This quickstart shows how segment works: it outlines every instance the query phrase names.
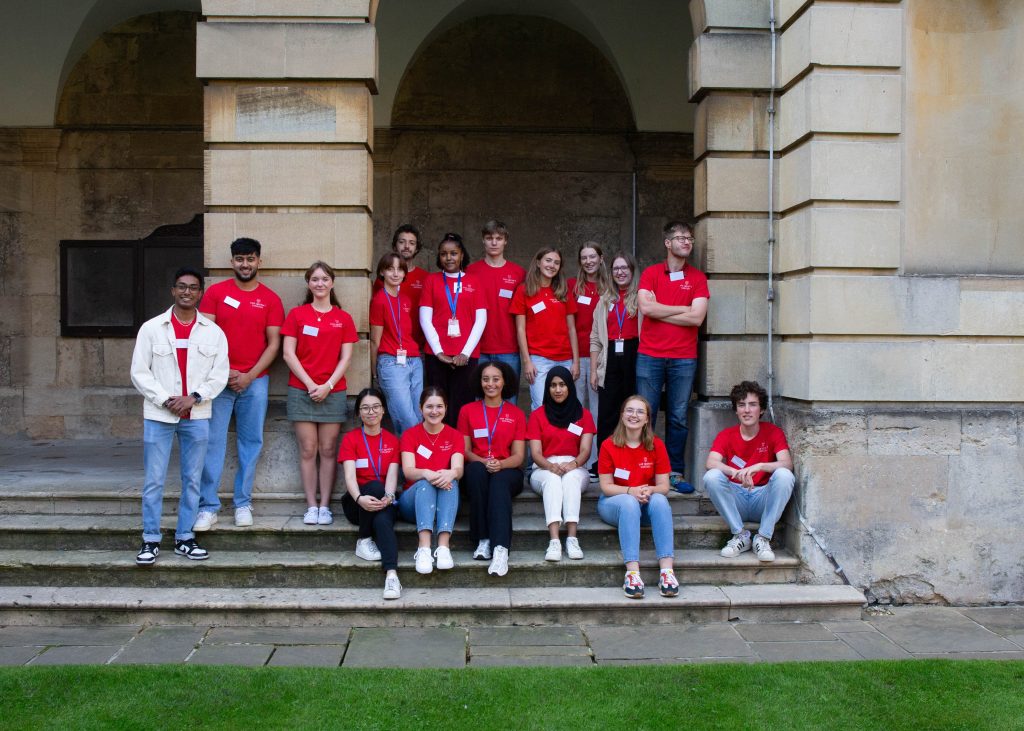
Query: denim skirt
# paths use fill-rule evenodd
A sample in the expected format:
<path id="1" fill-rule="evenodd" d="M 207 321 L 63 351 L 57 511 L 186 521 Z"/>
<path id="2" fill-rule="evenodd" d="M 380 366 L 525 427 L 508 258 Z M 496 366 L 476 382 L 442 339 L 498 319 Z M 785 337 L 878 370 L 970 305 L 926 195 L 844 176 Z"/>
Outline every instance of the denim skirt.
<path id="1" fill-rule="evenodd" d="M 305 390 L 289 386 L 287 398 L 287 416 L 289 420 L 295 422 L 342 423 L 346 421 L 347 409 L 347 396 L 344 390 L 332 393 L 322 402 L 318 403 L 314 402 Z"/>

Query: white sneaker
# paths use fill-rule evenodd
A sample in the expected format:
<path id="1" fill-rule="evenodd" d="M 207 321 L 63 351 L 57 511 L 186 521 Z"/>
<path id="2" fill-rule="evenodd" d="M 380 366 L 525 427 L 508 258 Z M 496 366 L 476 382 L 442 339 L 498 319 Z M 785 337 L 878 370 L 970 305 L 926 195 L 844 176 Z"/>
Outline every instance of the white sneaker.
<path id="1" fill-rule="evenodd" d="M 397 576 L 388 576 L 385 581 L 385 585 L 383 593 L 383 599 L 389 600 L 400 599 L 402 586 Z"/>
<path id="2" fill-rule="evenodd" d="M 449 548 L 445 546 L 438 546 L 434 553 L 434 557 L 436 561 L 436 566 L 438 570 L 448 570 L 454 568 L 454 562 Z"/>
<path id="3" fill-rule="evenodd" d="M 433 569 L 433 562 L 430 549 L 429 547 L 419 547 L 414 555 L 415 565 L 416 571 L 421 574 L 430 574 Z"/>
<path id="4" fill-rule="evenodd" d="M 208 511 L 200 511 L 194 524 L 193 531 L 198 532 L 202 532 L 210 530 L 211 527 L 218 522 L 218 517 L 217 513 Z"/>
<path id="5" fill-rule="evenodd" d="M 503 546 L 496 546 L 493 550 L 493 558 L 488 569 L 488 574 L 495 575 L 501 577 L 507 574 L 509 569 L 508 564 L 508 549 Z"/>
<path id="6" fill-rule="evenodd" d="M 320 507 L 318 511 L 317 524 L 320 525 L 329 525 L 333 523 L 333 514 L 329 507 Z"/>
<path id="7" fill-rule="evenodd" d="M 307 525 L 317 525 L 319 514 L 319 509 L 315 506 L 309 506 L 305 512 L 303 518 L 303 523 Z"/>
<path id="8" fill-rule="evenodd" d="M 769 540 L 757 533 L 753 539 L 753 549 L 759 561 L 764 562 L 771 562 L 775 560 L 775 555 L 771 548 Z"/>
<path id="9" fill-rule="evenodd" d="M 745 530 L 741 533 L 733 536 L 721 550 L 720 555 L 727 558 L 734 558 L 738 556 L 742 553 L 751 549 L 751 540 L 749 531 Z"/>
<path id="10" fill-rule="evenodd" d="M 363 560 L 372 561 L 377 561 L 381 560 L 381 554 L 372 537 L 362 538 L 357 540 L 355 551 L 355 555 Z"/>
<path id="11" fill-rule="evenodd" d="M 253 525 L 253 514 L 250 506 L 245 506 L 247 507 L 236 508 L 234 518 L 235 525 L 239 527 L 247 527 Z"/>
<path id="12" fill-rule="evenodd" d="M 490 560 L 492 556 L 492 553 L 489 539 L 484 539 L 479 541 L 477 548 L 474 552 L 473 557 L 476 560 Z"/>
<path id="13" fill-rule="evenodd" d="M 556 562 L 561 560 L 562 556 L 562 547 L 560 541 L 557 539 L 551 539 L 550 541 L 544 557 L 546 561 Z"/>
<path id="14" fill-rule="evenodd" d="M 583 559 L 584 555 L 579 543 L 578 538 L 574 536 L 572 537 L 567 537 L 565 547 L 568 557 L 573 560 L 578 560 Z"/>

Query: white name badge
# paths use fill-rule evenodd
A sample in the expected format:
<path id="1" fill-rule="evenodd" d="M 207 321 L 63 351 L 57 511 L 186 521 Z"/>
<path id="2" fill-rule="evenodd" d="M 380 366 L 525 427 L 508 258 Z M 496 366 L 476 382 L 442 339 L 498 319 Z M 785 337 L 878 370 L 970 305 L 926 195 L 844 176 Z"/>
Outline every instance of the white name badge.
<path id="1" fill-rule="evenodd" d="M 531 306 L 531 310 L 536 314 L 537 314 L 545 310 L 546 308 L 545 302 L 541 301 Z"/>
<path id="2" fill-rule="evenodd" d="M 453 286 L 453 293 L 461 293 L 462 291 L 462 283 L 460 282 L 456 282 Z"/>
<path id="3" fill-rule="evenodd" d="M 620 468 L 615 468 L 613 476 L 618 479 L 628 480 L 630 476 L 630 471 Z"/>
<path id="4" fill-rule="evenodd" d="M 432 450 L 431 450 L 423 445 L 419 445 L 416 450 L 417 454 L 421 456 L 426 459 L 429 459 L 432 455 Z"/>
<path id="5" fill-rule="evenodd" d="M 502 298 L 511 299 L 513 296 L 513 291 L 508 289 L 499 289 L 498 296 Z"/>
<path id="6" fill-rule="evenodd" d="M 593 299 L 589 296 L 584 295 L 577 297 L 578 304 L 585 305 L 590 305 Z"/>
<path id="7" fill-rule="evenodd" d="M 488 432 L 486 428 L 479 429 L 473 429 L 473 438 L 487 438 Z"/>
<path id="8" fill-rule="evenodd" d="M 738 468 L 742 469 L 746 466 L 746 462 L 737 456 L 733 456 L 730 461 Z"/>
<path id="9" fill-rule="evenodd" d="M 619 354 L 624 353 L 624 341 L 620 339 L 615 341 L 615 353 Z"/>
<path id="10" fill-rule="evenodd" d="M 369 460 L 366 458 L 362 458 L 355 461 L 355 465 L 357 469 L 365 469 L 369 468 Z"/>
<path id="11" fill-rule="evenodd" d="M 180 339 L 176 339 L 176 349 L 187 349 L 189 344 L 189 339 L 185 338 L 185 339 L 178 338 Z"/>
<path id="12" fill-rule="evenodd" d="M 617 306 L 617 302 L 613 302 L 609 303 L 609 312 L 614 312 Z"/>
<path id="13" fill-rule="evenodd" d="M 240 305 L 239 301 L 230 296 L 225 296 L 224 303 L 233 308 L 237 309 Z"/>
<path id="14" fill-rule="evenodd" d="M 308 325 L 304 325 L 302 330 L 302 334 L 307 336 L 316 337 L 318 336 L 318 328 L 314 326 Z"/>
<path id="15" fill-rule="evenodd" d="M 400 366 L 407 366 L 407 351 L 404 349 L 396 349 L 396 364 Z"/>
<path id="16" fill-rule="evenodd" d="M 448 337 L 457 338 L 461 336 L 461 331 L 458 319 L 450 319 L 448 322 L 447 335 Z"/>
<path id="17" fill-rule="evenodd" d="M 677 272 L 672 272 L 669 276 L 671 281 L 675 282 L 676 281 L 682 281 L 685 277 L 685 271 L 679 271 Z"/>
<path id="18" fill-rule="evenodd" d="M 583 428 L 578 424 L 574 423 L 570 423 L 567 429 L 569 432 L 577 436 L 583 435 Z"/>

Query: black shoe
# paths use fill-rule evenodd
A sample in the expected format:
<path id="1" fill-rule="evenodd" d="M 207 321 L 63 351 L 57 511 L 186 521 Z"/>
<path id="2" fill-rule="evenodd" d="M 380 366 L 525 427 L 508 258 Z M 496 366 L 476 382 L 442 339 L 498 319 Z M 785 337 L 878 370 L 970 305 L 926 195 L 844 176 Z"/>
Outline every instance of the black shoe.
<path id="1" fill-rule="evenodd" d="M 175 553 L 191 560 L 205 560 L 209 558 L 207 550 L 200 547 L 194 539 L 175 541 Z"/>
<path id="2" fill-rule="evenodd" d="M 160 552 L 159 542 L 144 542 L 136 557 L 136 563 L 140 566 L 146 566 L 154 564 Z"/>

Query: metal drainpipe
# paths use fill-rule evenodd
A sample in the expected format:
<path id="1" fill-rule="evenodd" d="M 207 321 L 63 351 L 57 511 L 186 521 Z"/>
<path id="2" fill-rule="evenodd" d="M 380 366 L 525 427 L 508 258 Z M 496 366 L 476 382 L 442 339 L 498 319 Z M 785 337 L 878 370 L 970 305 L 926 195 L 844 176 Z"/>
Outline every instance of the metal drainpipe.
<path id="1" fill-rule="evenodd" d="M 768 206 L 767 215 L 768 237 L 767 298 L 767 371 L 768 417 L 774 423 L 776 419 L 774 411 L 774 383 L 775 379 L 773 353 L 773 306 L 775 297 L 774 288 L 773 267 L 774 247 L 776 242 L 774 223 L 774 171 L 775 149 L 774 129 L 775 125 L 776 53 L 777 40 L 775 6 L 775 0 L 770 0 L 771 73 L 771 82 L 769 92 L 769 101 L 767 109 L 768 119 Z"/>

